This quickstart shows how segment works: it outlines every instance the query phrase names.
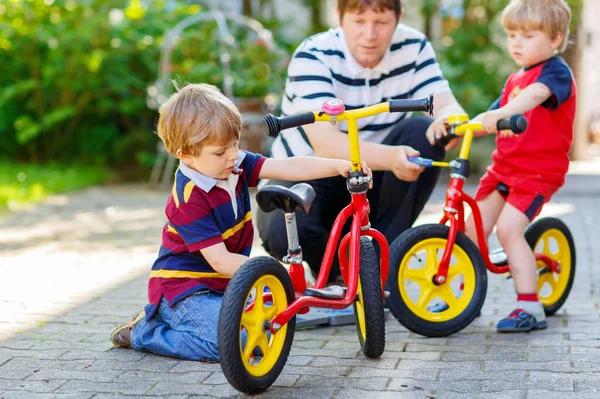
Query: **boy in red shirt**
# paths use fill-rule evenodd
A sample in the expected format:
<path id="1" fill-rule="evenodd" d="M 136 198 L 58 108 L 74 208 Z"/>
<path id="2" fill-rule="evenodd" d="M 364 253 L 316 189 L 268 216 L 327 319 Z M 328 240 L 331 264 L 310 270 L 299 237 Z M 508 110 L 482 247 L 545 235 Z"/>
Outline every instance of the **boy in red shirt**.
<path id="1" fill-rule="evenodd" d="M 496 127 L 497 121 L 515 114 L 524 114 L 529 121 L 528 129 L 522 135 L 515 135 L 511 132 L 500 131 L 496 139 L 497 147 L 492 155 L 492 163 L 481 180 L 475 196 L 482 214 L 485 237 L 489 237 L 495 224 L 499 240 L 507 255 L 517 294 L 516 309 L 497 323 L 497 332 L 520 332 L 547 328 L 547 323 L 543 307 L 537 296 L 537 277 L 535 257 L 524 236 L 525 227 L 540 213 L 543 206 L 564 183 L 569 163 L 568 153 L 572 142 L 576 102 L 576 87 L 571 71 L 564 61 L 556 55 L 566 47 L 569 34 L 570 9 L 564 0 L 512 0 L 502 13 L 502 21 L 508 35 L 508 47 L 511 57 L 522 68 L 509 77 L 501 95 L 483 116 L 483 126 L 488 133 L 498 133 Z M 477 238 L 473 218 L 467 221 L 466 233 L 477 244 Z"/>

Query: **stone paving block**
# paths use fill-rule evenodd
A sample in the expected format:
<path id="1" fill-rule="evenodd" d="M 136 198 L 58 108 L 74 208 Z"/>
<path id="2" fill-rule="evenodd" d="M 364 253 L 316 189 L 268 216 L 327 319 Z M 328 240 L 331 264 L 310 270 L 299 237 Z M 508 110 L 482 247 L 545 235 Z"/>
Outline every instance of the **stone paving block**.
<path id="1" fill-rule="evenodd" d="M 5 348 L 9 349 L 20 350 L 29 349 L 34 346 L 36 342 L 31 341 L 19 340 L 21 341 L 15 340 L 11 340 L 9 341 L 0 341 L 0 348 Z M 0 357 L 0 364 L 2 363 L 2 359 Z"/>
<path id="2" fill-rule="evenodd" d="M 83 399 L 100 398 L 94 393 L 82 393 L 66 394 L 44 393 L 37 393 L 14 391 L 8 391 L 4 392 L 0 392 L 0 398 L 5 399 Z"/>
<path id="3" fill-rule="evenodd" d="M 327 343 L 329 342 L 326 340 L 314 340 L 310 339 L 312 340 L 306 340 L 294 341 L 293 344 L 294 347 L 304 349 L 324 349 Z"/>
<path id="4" fill-rule="evenodd" d="M 184 361 L 185 360 L 179 361 L 173 360 L 173 363 L 170 364 L 169 369 L 165 370 L 175 373 L 182 372 L 184 373 L 189 372 L 221 372 L 221 368 L 220 364 L 213 362 L 206 362 Z M 153 361 L 158 364 L 167 359 L 162 357 L 152 357 Z M 153 370 L 156 371 L 161 371 L 159 370 Z"/>
<path id="5" fill-rule="evenodd" d="M 451 352 L 447 352 L 443 354 L 443 355 L 441 360 L 450 362 L 467 361 L 483 361 L 481 360 L 490 361 L 518 362 L 526 360 L 526 352 L 494 353 L 473 353 Z"/>
<path id="6" fill-rule="evenodd" d="M 359 344 L 352 349 L 335 350 L 317 349 L 319 350 L 311 349 L 307 349 L 299 348 L 292 346 L 290 353 L 294 356 L 305 356 L 312 355 L 332 357 L 342 359 L 353 359 L 358 357 L 361 353 Z"/>
<path id="7" fill-rule="evenodd" d="M 64 349 L 48 350 L 31 351 L 27 350 L 16 349 L 0 348 L 0 358 L 7 358 L 18 357 L 40 359 L 57 359 L 68 351 Z"/>
<path id="8" fill-rule="evenodd" d="M 138 361 L 146 357 L 146 353 L 139 352 L 128 349 L 123 349 L 111 348 L 111 350 L 101 351 L 70 350 L 58 357 L 61 360 L 95 359 L 101 360 L 114 360 L 116 359 L 128 362 Z"/>
<path id="9" fill-rule="evenodd" d="M 146 394 L 142 396 L 133 396 L 114 394 L 109 394 L 101 393 L 94 396 L 93 395 L 93 399 L 122 399 L 125 397 L 137 397 L 135 398 L 141 397 L 145 398 L 149 397 L 158 398 L 158 396 L 150 396 Z M 160 399 L 188 399 L 191 398 L 187 395 L 162 395 L 161 394 Z"/>
<path id="10" fill-rule="evenodd" d="M 27 369 L 20 369 L 4 368 L 0 368 L 0 380 L 20 380 L 24 379 L 32 373 L 32 371 Z"/>
<path id="11" fill-rule="evenodd" d="M 583 373 L 572 375 L 574 383 L 575 391 L 580 392 L 597 392 L 598 397 L 600 397 L 600 373 Z"/>
<path id="12" fill-rule="evenodd" d="M 154 386 L 156 382 L 143 381 L 122 383 L 112 382 L 106 383 L 100 382 L 82 381 L 70 380 L 54 392 L 59 393 L 90 392 L 105 393 L 109 393 L 131 395 L 142 395 Z"/>
<path id="13" fill-rule="evenodd" d="M 301 367 L 303 366 L 294 366 L 286 364 L 282 372 L 287 374 L 310 375 L 325 375 L 331 378 L 342 377 L 348 375 L 352 367 L 350 366 L 341 365 L 321 367 L 316 367 L 312 364 L 309 366 Z"/>
<path id="14" fill-rule="evenodd" d="M 266 391 L 257 396 L 261 398 L 272 398 L 279 399 L 283 398 L 290 399 L 329 399 L 339 397 L 338 395 L 334 395 L 337 389 L 332 387 L 312 388 L 290 387 L 271 387 Z M 238 397 L 250 397 L 247 395 L 241 395 Z M 195 399 L 196 397 L 192 396 L 188 399 Z"/>
<path id="15" fill-rule="evenodd" d="M 448 369 L 440 370 L 438 377 L 439 381 L 464 381 L 475 380 L 479 381 L 490 380 L 500 380 L 508 382 L 520 382 L 525 381 L 526 373 L 521 370 L 495 371 L 493 372 L 481 372 L 483 371 L 465 373 L 459 367 L 455 369 Z"/>
<path id="16" fill-rule="evenodd" d="M 388 389 L 394 391 L 404 391 L 423 390 L 428 392 L 445 391 L 468 393 L 473 393 L 480 392 L 480 382 L 475 380 L 469 381 L 448 382 L 425 380 L 420 380 L 397 378 L 393 378 L 389 384 Z"/>
<path id="17" fill-rule="evenodd" d="M 116 380 L 118 376 L 123 373 L 120 371 L 113 371 L 105 370 L 100 372 L 90 371 L 60 370 L 61 369 L 44 368 L 29 374 L 28 380 L 79 380 L 95 382 L 112 382 Z"/>
<path id="18" fill-rule="evenodd" d="M 16 380 L 0 380 L 0 390 L 11 391 L 26 391 L 32 393 L 46 393 L 51 392 L 68 382 L 65 380 L 54 380 L 38 381 Z"/>
<path id="19" fill-rule="evenodd" d="M 411 352 L 393 351 L 385 349 L 387 350 L 382 354 L 381 359 L 392 360 L 396 360 L 396 362 L 399 360 L 410 360 L 433 361 L 437 361 L 441 360 L 442 353 L 438 352 Z"/>
<path id="20" fill-rule="evenodd" d="M 562 361 L 539 362 L 508 362 L 490 361 L 486 361 L 485 366 L 485 372 L 513 370 L 517 369 L 522 370 L 532 370 L 554 372 L 571 372 L 574 370 L 569 361 Z"/>
<path id="21" fill-rule="evenodd" d="M 353 388 L 343 388 L 335 395 L 335 399 L 397 399 L 400 397 L 403 399 L 427 399 L 428 392 L 421 391 L 409 392 L 403 392 L 401 397 L 398 392 L 386 391 L 370 391 Z"/>
<path id="22" fill-rule="evenodd" d="M 289 356 L 287 360 L 286 365 L 301 366 L 306 366 L 310 364 L 315 358 L 315 356 Z"/>
<path id="23" fill-rule="evenodd" d="M 11 356 L 0 356 L 0 367 L 12 359 L 14 358 Z"/>
<path id="24" fill-rule="evenodd" d="M 429 362 L 417 360 L 407 359 L 399 362 L 397 369 L 442 369 L 455 368 L 460 367 L 463 371 L 467 372 L 474 371 L 478 371 L 482 370 L 483 366 L 482 361 L 467 361 L 455 362 L 435 361 Z"/>
<path id="25" fill-rule="evenodd" d="M 496 392 L 474 393 L 469 393 L 468 396 L 463 393 L 450 392 L 442 391 L 436 391 L 436 398 L 443 399 L 464 399 L 466 396 L 469 399 L 526 399 L 527 395 L 527 391 L 514 390 L 507 392 Z"/>
<path id="26" fill-rule="evenodd" d="M 127 371 L 125 372 L 119 371 L 117 378 L 113 381 L 118 382 L 155 381 L 153 382 L 166 381 L 188 383 L 200 383 L 205 381 L 213 372 L 192 372 L 180 373 L 166 372 L 162 373 L 143 371 Z"/>
<path id="27" fill-rule="evenodd" d="M 168 372 L 180 362 L 180 361 L 162 357 L 149 356 L 139 361 L 121 361 L 117 359 L 103 359 L 91 361 L 87 369 L 91 371 L 117 370 L 128 371 L 132 371 L 136 370 L 140 371 L 163 372 Z"/>
<path id="28" fill-rule="evenodd" d="M 113 349 L 114 347 L 112 343 L 109 340 L 101 342 L 77 341 L 68 341 L 69 349 L 77 351 L 87 352 L 91 351 L 94 352 L 105 352 Z M 60 341 L 56 340 L 48 341 L 35 341 L 32 346 L 27 349 L 35 351 L 38 350 L 61 349 L 65 348 L 65 341 Z"/>
<path id="29" fill-rule="evenodd" d="M 459 346 L 441 345 L 433 347 L 427 345 L 421 344 L 411 344 L 406 345 L 406 352 L 411 352 L 420 353 L 424 352 L 441 353 L 453 352 L 470 353 L 485 353 L 488 347 L 487 345 Z"/>
<path id="30" fill-rule="evenodd" d="M 528 390 L 526 399 L 598 399 L 598 393 L 574 392 L 567 392 L 561 391 L 559 392 L 541 389 L 537 390 Z"/>
<path id="31" fill-rule="evenodd" d="M 382 358 L 376 359 L 338 359 L 327 357 L 323 357 L 315 356 L 313 361 L 310 363 L 310 367 L 333 367 L 338 366 L 365 367 L 381 369 L 394 369 L 398 363 L 398 359 L 389 358 L 391 359 Z"/>
<path id="32" fill-rule="evenodd" d="M 551 375 L 555 378 L 547 378 L 541 374 L 529 375 L 529 381 L 513 384 L 507 381 L 491 380 L 482 381 L 482 391 L 489 391 L 502 392 L 507 390 L 518 389 L 516 390 L 525 389 L 529 390 L 536 389 L 545 389 L 553 391 L 565 391 L 570 392 L 574 391 L 574 385 L 571 377 L 554 373 Z"/>
<path id="33" fill-rule="evenodd" d="M 218 385 L 188 384 L 168 382 L 166 381 L 160 381 L 153 386 L 150 390 L 145 393 L 145 395 L 152 396 L 177 395 L 192 395 L 205 396 L 228 397 L 238 396 L 239 392 L 228 384 Z"/>
<path id="34" fill-rule="evenodd" d="M 0 367 L 0 372 L 13 369 L 14 370 L 22 369 L 26 370 L 30 370 L 30 372 L 35 372 L 47 368 L 62 370 L 84 370 L 90 367 L 92 360 L 79 360 L 69 361 L 53 360 L 33 359 L 21 357 L 19 358 L 14 358 Z"/>
<path id="35" fill-rule="evenodd" d="M 348 376 L 348 378 L 374 378 L 378 377 L 395 378 L 408 378 L 420 380 L 435 380 L 439 372 L 437 368 L 421 369 L 374 369 L 367 367 L 354 367 Z"/>

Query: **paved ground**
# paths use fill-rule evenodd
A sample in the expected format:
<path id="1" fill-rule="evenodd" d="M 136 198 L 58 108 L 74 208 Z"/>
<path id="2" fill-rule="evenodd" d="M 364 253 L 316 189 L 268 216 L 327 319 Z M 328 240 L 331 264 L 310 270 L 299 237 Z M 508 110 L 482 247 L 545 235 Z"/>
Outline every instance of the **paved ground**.
<path id="1" fill-rule="evenodd" d="M 56 197 L 30 210 L 0 217 L 0 398 L 64 398 L 159 397 L 177 398 L 241 396 L 227 384 L 219 365 L 184 361 L 111 348 L 109 332 L 120 323 L 128 319 L 145 304 L 147 270 L 157 250 L 165 194 L 148 191 L 140 187 L 115 187 L 89 190 L 66 197 Z M 600 273 L 597 266 L 600 258 L 600 176 L 569 176 L 568 183 L 543 213 L 561 217 L 572 230 L 577 246 L 577 276 L 570 298 L 557 316 L 549 318 L 549 329 L 529 334 L 500 335 L 495 332 L 494 323 L 512 309 L 514 298 L 512 283 L 492 274 L 483 314 L 469 328 L 449 338 L 429 339 L 411 334 L 392 318 L 387 321 L 386 351 L 380 360 L 368 360 L 362 355 L 353 326 L 319 328 L 296 332 L 291 355 L 281 376 L 264 397 L 365 398 L 569 398 L 600 398 L 600 317 L 599 302 Z M 438 220 L 444 190 L 440 186 L 419 223 Z"/>

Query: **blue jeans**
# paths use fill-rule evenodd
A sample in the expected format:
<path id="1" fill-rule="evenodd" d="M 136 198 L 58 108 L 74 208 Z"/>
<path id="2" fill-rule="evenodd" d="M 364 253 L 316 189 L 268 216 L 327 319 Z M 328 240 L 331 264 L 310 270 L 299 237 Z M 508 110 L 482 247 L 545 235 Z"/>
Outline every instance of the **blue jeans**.
<path id="1" fill-rule="evenodd" d="M 131 332 L 131 343 L 134 350 L 190 360 L 207 361 L 218 361 L 217 340 L 217 333 L 218 319 L 223 296 L 212 292 L 200 291 L 187 297 L 170 307 L 163 296 L 156 314 L 148 322 L 144 319 L 139 322 Z"/>

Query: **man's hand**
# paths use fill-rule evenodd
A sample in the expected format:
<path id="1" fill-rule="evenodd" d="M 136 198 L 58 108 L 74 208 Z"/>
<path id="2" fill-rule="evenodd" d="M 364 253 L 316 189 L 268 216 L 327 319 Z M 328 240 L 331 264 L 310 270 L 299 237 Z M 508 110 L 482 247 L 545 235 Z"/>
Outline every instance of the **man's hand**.
<path id="1" fill-rule="evenodd" d="M 397 178 L 404 181 L 416 181 L 419 176 L 424 169 L 424 167 L 419 166 L 408 161 L 408 157 L 414 157 L 419 156 L 419 152 L 411 147 L 407 146 L 397 146 L 395 149 L 395 159 L 393 163 L 392 171 Z"/>
<path id="2" fill-rule="evenodd" d="M 432 123 L 429 127 L 426 133 L 428 140 L 432 146 L 436 145 L 435 137 L 439 139 L 443 137 L 448 135 L 446 128 L 447 118 L 439 118 Z M 460 138 L 455 138 L 450 141 L 445 147 L 445 151 L 451 150 L 457 147 L 460 141 Z"/>
<path id="3" fill-rule="evenodd" d="M 369 189 L 372 189 L 373 185 L 373 179 L 372 181 L 373 175 L 372 170 L 368 167 L 365 161 L 361 161 L 361 170 L 369 177 L 371 177 L 371 181 L 369 183 Z M 347 177 L 351 170 L 351 163 L 348 161 L 341 161 L 342 163 L 342 170 L 341 168 L 340 173 L 343 177 Z"/>

